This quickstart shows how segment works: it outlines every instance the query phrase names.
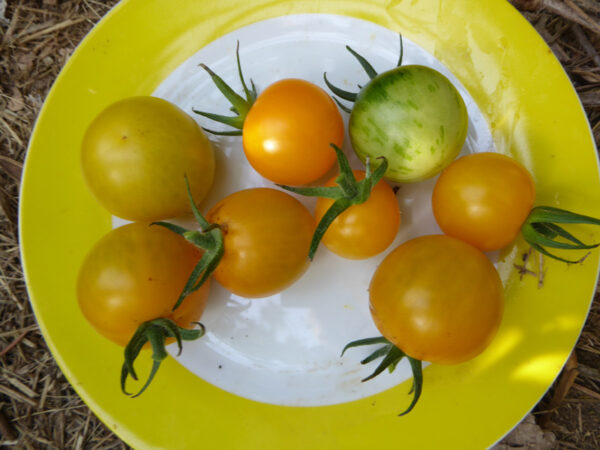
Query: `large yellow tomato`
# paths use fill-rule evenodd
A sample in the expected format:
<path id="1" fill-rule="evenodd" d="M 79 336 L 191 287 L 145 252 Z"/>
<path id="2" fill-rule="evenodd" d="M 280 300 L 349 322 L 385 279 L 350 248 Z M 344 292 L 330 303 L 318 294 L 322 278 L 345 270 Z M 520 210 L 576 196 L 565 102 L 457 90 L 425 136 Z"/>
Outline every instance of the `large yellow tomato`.
<path id="1" fill-rule="evenodd" d="M 206 219 L 211 223 L 219 226 L 224 236 L 224 254 L 214 273 L 215 279 L 233 293 L 245 297 L 263 297 L 272 295 L 286 288 L 300 277 L 308 266 L 308 252 L 315 225 L 313 216 L 300 202 L 290 195 L 278 190 L 267 188 L 254 188 L 236 192 L 223 199 L 208 212 Z"/>
<path id="2" fill-rule="evenodd" d="M 201 202 L 212 185 L 214 176 L 215 162 L 212 146 L 201 129 L 191 117 L 176 106 L 162 99 L 142 96 L 128 98 L 114 103 L 101 112 L 90 124 L 83 139 L 81 158 L 84 177 L 91 191 L 102 205 L 113 215 L 135 221 L 152 221 L 184 215 L 191 211 L 184 182 L 184 174 L 188 177 L 195 202 Z"/>
<path id="3" fill-rule="evenodd" d="M 503 287 L 496 269 L 483 253 L 474 247 L 457 239 L 443 235 L 429 235 L 410 240 L 399 246 L 387 256 L 377 269 L 370 284 L 370 309 L 375 323 L 382 335 L 411 358 L 442 364 L 455 364 L 469 360 L 483 351 L 494 337 L 501 321 L 503 309 Z"/>

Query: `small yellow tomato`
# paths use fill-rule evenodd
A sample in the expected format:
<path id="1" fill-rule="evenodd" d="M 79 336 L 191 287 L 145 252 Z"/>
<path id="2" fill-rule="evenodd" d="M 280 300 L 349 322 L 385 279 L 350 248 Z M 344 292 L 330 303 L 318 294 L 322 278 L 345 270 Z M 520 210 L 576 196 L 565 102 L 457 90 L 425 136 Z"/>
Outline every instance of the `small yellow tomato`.
<path id="1" fill-rule="evenodd" d="M 77 297 L 82 314 L 100 334 L 120 345 L 125 346 L 142 323 L 159 318 L 169 318 L 182 328 L 194 328 L 194 322 L 199 320 L 204 310 L 209 290 L 209 282 L 205 283 L 200 289 L 188 295 L 176 311 L 172 310 L 182 291 L 190 274 L 201 257 L 201 252 L 182 237 L 161 227 L 139 222 L 125 225 L 112 230 L 98 241 L 88 254 L 80 269 L 77 284 Z"/>
<path id="2" fill-rule="evenodd" d="M 263 297 L 275 294 L 288 287 L 302 275 L 308 266 L 307 256 L 312 235 L 315 228 L 314 218 L 303 204 L 290 195 L 278 190 L 267 188 L 254 188 L 236 192 L 223 199 L 208 212 L 206 219 L 212 224 L 217 224 L 222 231 L 224 240 L 224 254 L 214 273 L 214 278 L 227 289 L 235 294 L 245 297 Z"/>
<path id="3" fill-rule="evenodd" d="M 392 188 L 384 180 L 380 180 L 373 188 L 368 199 L 363 203 L 351 206 L 337 217 L 329 226 L 322 239 L 325 246 L 334 253 L 347 259 L 364 259 L 377 255 L 387 248 L 396 237 L 401 221 L 400 211 L 397 199 Z M 316 221 L 320 221 L 332 204 L 334 200 L 326 198 L 318 198 L 315 210 Z M 357 181 L 364 180 L 365 172 L 361 170 L 354 170 L 354 175 Z M 325 186 L 336 186 L 335 176 L 327 182 Z"/>
<path id="4" fill-rule="evenodd" d="M 500 249 L 511 243 L 518 235 L 533 206 L 535 198 L 535 184 L 529 172 L 515 160 L 499 153 L 486 152 L 471 154 L 457 159 L 444 170 L 435 185 L 432 198 L 433 211 L 437 222 L 444 233 L 467 242 L 483 251 L 491 251 Z"/>
<path id="5" fill-rule="evenodd" d="M 251 165 L 264 177 L 276 183 L 291 185 L 302 185 L 316 180 L 325 175 L 335 162 L 336 156 L 330 144 L 343 145 L 344 127 L 341 115 L 335 103 L 324 90 L 312 83 L 298 79 L 284 79 L 270 85 L 258 97 L 248 113 L 243 126 L 243 145 L 246 156 Z"/>

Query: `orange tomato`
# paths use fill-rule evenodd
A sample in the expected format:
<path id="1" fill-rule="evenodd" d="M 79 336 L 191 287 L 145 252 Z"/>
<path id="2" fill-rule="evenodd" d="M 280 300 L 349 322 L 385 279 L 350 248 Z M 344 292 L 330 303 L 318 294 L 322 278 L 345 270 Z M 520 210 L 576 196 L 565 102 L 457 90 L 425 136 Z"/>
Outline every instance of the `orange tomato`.
<path id="1" fill-rule="evenodd" d="M 396 237 L 401 220 L 399 206 L 393 189 L 384 181 L 380 180 L 373 188 L 368 199 L 363 203 L 351 206 L 337 217 L 330 225 L 322 239 L 323 244 L 334 253 L 347 259 L 364 259 L 377 255 L 388 247 Z M 324 215 L 333 203 L 333 199 L 319 198 L 316 205 L 315 214 L 317 222 L 321 220 Z M 364 180 L 365 172 L 361 170 L 353 170 L 354 175 L 357 181 Z M 335 176 L 327 182 L 325 186 L 336 186 Z"/>
<path id="2" fill-rule="evenodd" d="M 432 198 L 433 211 L 437 222 L 444 233 L 467 242 L 483 251 L 490 251 L 500 249 L 511 243 L 518 235 L 533 206 L 535 198 L 535 184 L 529 172 L 515 160 L 501 154 L 488 152 L 468 155 L 457 159 L 444 170 L 435 185 Z"/>
<path id="3" fill-rule="evenodd" d="M 223 199 L 208 212 L 206 218 L 210 223 L 219 225 L 224 235 L 224 254 L 214 273 L 214 278 L 227 289 L 235 294 L 245 297 L 263 297 L 275 294 L 289 286 L 301 276 L 308 266 L 307 254 L 315 225 L 314 218 L 304 206 L 292 196 L 281 191 L 269 188 L 254 188 L 236 192 Z"/>
<path id="4" fill-rule="evenodd" d="M 112 230 L 97 242 L 88 254 L 80 269 L 77 282 L 77 298 L 83 315 L 100 334 L 120 345 L 125 346 L 142 323 L 159 318 L 169 318 L 182 328 L 193 328 L 203 313 L 209 292 L 209 282 L 205 283 L 200 289 L 187 296 L 178 309 L 172 310 L 187 281 L 189 275 L 199 260 L 202 253 L 183 238 L 159 226 L 151 226 L 146 223 L 132 223 Z"/>
<path id="5" fill-rule="evenodd" d="M 498 274 L 493 265 L 481 251 L 463 241 L 444 235 L 429 235 L 410 240 L 399 246 L 388 255 L 376 270 L 370 284 L 370 309 L 375 324 L 384 337 L 412 358 L 442 364 L 456 364 L 469 360 L 483 351 L 493 339 L 499 326 L 503 311 L 503 288 Z"/>
<path id="6" fill-rule="evenodd" d="M 258 97 L 248 113 L 243 126 L 243 144 L 246 156 L 250 164 L 264 177 L 276 183 L 295 185 L 305 184 L 320 179 L 333 165 L 337 157 L 330 144 L 343 145 L 344 127 L 341 115 L 335 103 L 323 89 L 309 82 L 298 79 L 285 79 L 276 82 L 265 89 Z"/>

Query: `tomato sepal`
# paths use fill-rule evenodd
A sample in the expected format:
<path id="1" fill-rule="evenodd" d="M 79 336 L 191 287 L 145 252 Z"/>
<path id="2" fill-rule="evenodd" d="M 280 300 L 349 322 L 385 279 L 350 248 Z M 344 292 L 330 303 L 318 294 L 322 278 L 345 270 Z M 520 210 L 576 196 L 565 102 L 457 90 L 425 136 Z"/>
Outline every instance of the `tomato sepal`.
<path id="1" fill-rule="evenodd" d="M 325 72 L 323 76 L 325 82 L 328 87 L 334 94 L 343 99 L 351 102 L 355 102 L 358 95 L 358 93 L 355 93 L 344 90 L 334 85 L 329 81 Z M 335 99 L 339 106 L 340 105 L 339 101 L 334 97 L 334 101 Z"/>
<path id="2" fill-rule="evenodd" d="M 334 199 L 333 203 L 318 223 L 310 245 L 308 257 L 312 261 L 323 236 L 328 228 L 337 217 L 352 205 L 357 205 L 366 202 L 374 186 L 380 181 L 388 167 L 387 160 L 383 157 L 379 158 L 382 162 L 373 172 L 367 159 L 365 178 L 360 181 L 356 180 L 347 158 L 341 149 L 334 144 L 330 144 L 336 153 L 340 174 L 336 179 L 337 187 L 295 187 L 278 184 L 280 188 L 305 196 L 324 197 Z"/>
<path id="3" fill-rule="evenodd" d="M 346 45 L 346 49 L 355 57 L 371 81 L 378 75 L 378 73 L 369 62 L 368 60 L 350 47 L 351 46 Z M 328 80 L 325 72 L 323 76 L 325 82 L 328 87 L 334 94 L 343 99 L 351 102 L 355 102 L 358 96 L 358 93 L 349 92 L 338 87 L 333 84 Z M 396 67 L 400 67 L 402 65 L 403 57 L 403 44 L 402 35 L 399 33 L 400 48 L 398 61 Z M 334 99 L 339 106 L 347 113 L 351 113 L 351 109 L 340 103 L 338 99 L 334 97 Z M 363 86 L 358 85 L 359 90 L 362 90 Z"/>
<path id="4" fill-rule="evenodd" d="M 241 130 L 223 131 L 218 131 L 207 128 L 206 127 L 202 127 L 203 130 L 211 134 L 219 136 L 242 136 L 242 132 Z"/>
<path id="5" fill-rule="evenodd" d="M 189 230 L 167 222 L 154 222 L 153 225 L 158 225 L 168 229 L 184 237 L 186 240 L 204 251 L 200 260 L 191 273 L 181 293 L 173 307 L 172 312 L 176 310 L 187 296 L 201 287 L 215 270 L 223 255 L 224 251 L 224 244 L 221 230 L 210 226 L 201 232 L 194 230 Z"/>
<path id="6" fill-rule="evenodd" d="M 239 116 L 226 116 L 202 111 L 192 108 L 192 110 L 194 113 L 218 122 L 224 124 L 228 125 L 234 128 L 241 130 L 243 126 L 244 118 Z M 209 129 L 203 127 L 204 130 L 210 132 Z"/>
<path id="7" fill-rule="evenodd" d="M 349 46 L 347 44 L 346 49 L 357 59 L 361 66 L 369 77 L 371 79 L 375 78 L 378 74 L 376 70 L 373 67 L 368 61 L 368 60 L 361 55 L 355 51 Z"/>
<path id="8" fill-rule="evenodd" d="M 563 209 L 547 206 L 539 206 L 532 209 L 521 229 L 521 232 L 526 242 L 533 248 L 539 252 L 554 259 L 570 264 L 581 263 L 587 256 L 587 254 L 581 258 L 576 260 L 571 260 L 560 257 L 548 251 L 545 247 L 568 250 L 579 250 L 592 249 L 598 247 L 600 243 L 590 244 L 585 244 L 562 227 L 556 224 L 585 224 L 600 225 L 600 219 L 571 212 Z M 563 238 L 562 242 L 556 239 Z"/>
<path id="9" fill-rule="evenodd" d="M 383 358 L 373 372 L 368 376 L 362 379 L 361 382 L 365 382 L 374 378 L 387 369 L 390 373 L 394 371 L 397 365 L 405 356 L 409 362 L 411 368 L 413 379 L 413 383 L 409 394 L 412 394 L 413 398 L 407 409 L 400 413 L 399 416 L 407 415 L 416 405 L 421 395 L 423 384 L 422 362 L 409 356 L 383 336 L 378 337 L 368 338 L 353 341 L 347 344 L 342 351 L 341 357 L 348 349 L 361 346 L 370 345 L 381 344 L 382 346 L 378 348 L 360 362 L 363 366 L 379 358 Z"/>
<path id="10" fill-rule="evenodd" d="M 337 104 L 340 109 L 349 114 L 351 114 L 352 110 L 352 109 L 348 107 L 341 103 L 341 101 L 335 97 L 333 97 L 334 102 Z"/>
<path id="11" fill-rule="evenodd" d="M 205 334 L 205 328 L 200 322 L 194 322 L 194 325 L 198 325 L 200 329 L 188 329 L 180 327 L 172 320 L 167 318 L 159 318 L 142 323 L 138 328 L 124 350 L 124 361 L 121 372 L 120 384 L 123 393 L 134 398 L 139 396 L 148 388 L 155 376 L 162 362 L 168 355 L 165 346 L 166 339 L 170 337 L 175 338 L 178 346 L 178 355 L 182 350 L 182 341 L 190 341 L 195 340 L 201 337 Z M 129 376 L 135 380 L 139 380 L 134 368 L 134 363 L 142 349 L 148 341 L 152 349 L 152 356 L 153 364 L 150 373 L 141 389 L 134 395 L 126 391 L 126 381 Z"/>
<path id="12" fill-rule="evenodd" d="M 193 270 L 188 279 L 181 293 L 171 311 L 176 310 L 184 300 L 186 296 L 199 289 L 213 273 L 223 256 L 224 252 L 224 240 L 222 231 L 218 225 L 209 223 L 199 211 L 193 199 L 187 176 L 184 176 L 189 200 L 194 216 L 202 231 L 192 230 L 167 222 L 155 222 L 151 225 L 159 225 L 175 233 L 180 235 L 195 246 L 203 251 L 202 257 Z"/>
<path id="13" fill-rule="evenodd" d="M 236 47 L 236 58 L 238 73 L 244 92 L 244 97 L 235 92 L 224 80 L 204 64 L 199 64 L 209 75 L 215 85 L 219 90 L 231 104 L 230 110 L 236 114 L 235 116 L 225 116 L 191 108 L 194 113 L 237 129 L 233 131 L 216 131 L 203 127 L 204 130 L 212 134 L 229 136 L 236 135 L 241 135 L 243 127 L 246 117 L 257 97 L 257 91 L 254 82 L 250 80 L 251 88 L 248 88 L 242 72 L 239 54 L 239 40 Z"/>
<path id="14" fill-rule="evenodd" d="M 399 57 L 396 67 L 400 67 L 402 65 L 403 61 L 403 41 L 402 36 L 399 32 L 399 45 L 400 43 L 399 50 Z"/>
<path id="15" fill-rule="evenodd" d="M 353 203 L 349 198 L 338 198 L 327 211 L 319 222 L 316 228 L 310 245 L 308 258 L 312 261 L 317 250 L 319 244 L 328 228 L 335 219 L 337 217 L 351 206 Z"/>

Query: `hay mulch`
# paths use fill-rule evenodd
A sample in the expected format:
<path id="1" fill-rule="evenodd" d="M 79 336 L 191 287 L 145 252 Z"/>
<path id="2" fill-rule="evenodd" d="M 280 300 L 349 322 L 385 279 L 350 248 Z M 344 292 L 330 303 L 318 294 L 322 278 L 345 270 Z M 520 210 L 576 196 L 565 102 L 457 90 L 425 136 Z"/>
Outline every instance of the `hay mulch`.
<path id="1" fill-rule="evenodd" d="M 31 449 L 42 448 L 107 449 L 128 447 L 99 421 L 75 393 L 58 368 L 47 348 L 37 326 L 29 304 L 20 263 L 17 230 L 17 207 L 21 171 L 31 130 L 47 93 L 59 72 L 79 42 L 97 21 L 115 4 L 117 0 L 0 0 L 0 436 L 0 446 Z M 499 444 L 498 448 L 537 448 L 600 449 L 600 295 L 596 294 L 590 315 L 574 352 L 562 374 L 530 416 Z M 514 4 L 533 25 L 550 46 L 570 76 L 589 118 L 596 141 L 600 144 L 600 3 L 596 0 L 512 0 Z"/>

